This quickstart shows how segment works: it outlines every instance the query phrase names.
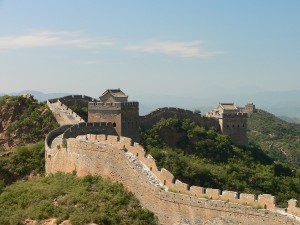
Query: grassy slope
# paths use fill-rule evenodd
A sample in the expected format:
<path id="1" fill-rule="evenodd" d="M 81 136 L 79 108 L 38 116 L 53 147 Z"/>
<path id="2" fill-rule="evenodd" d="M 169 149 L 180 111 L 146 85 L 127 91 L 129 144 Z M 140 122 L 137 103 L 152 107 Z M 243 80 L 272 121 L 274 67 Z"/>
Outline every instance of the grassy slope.
<path id="1" fill-rule="evenodd" d="M 295 167 L 300 168 L 300 128 L 292 124 L 286 122 L 265 111 L 259 110 L 255 113 L 250 114 L 248 122 L 248 133 L 249 141 L 258 145 L 269 155 L 277 160 L 282 162 L 286 162 Z"/>
<path id="2" fill-rule="evenodd" d="M 30 181 L 19 181 L 3 189 L 0 189 L 0 224 L 12 225 L 19 224 L 27 219 L 32 219 L 38 221 L 49 218 L 57 218 L 59 223 L 64 220 L 70 219 L 73 225 L 80 225 L 94 222 L 101 225 L 117 225 L 121 224 L 128 225 L 153 225 L 157 224 L 157 220 L 151 212 L 140 207 L 137 199 L 130 193 L 126 192 L 121 184 L 115 183 L 111 183 L 99 177 L 87 176 L 83 178 L 78 178 L 74 175 L 68 174 L 55 174 L 57 175 Z"/>

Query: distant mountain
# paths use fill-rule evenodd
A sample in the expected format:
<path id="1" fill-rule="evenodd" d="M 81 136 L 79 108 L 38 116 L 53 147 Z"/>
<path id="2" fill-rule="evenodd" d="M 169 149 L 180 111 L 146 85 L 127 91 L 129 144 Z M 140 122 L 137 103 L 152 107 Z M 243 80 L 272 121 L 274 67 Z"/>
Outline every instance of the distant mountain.
<path id="1" fill-rule="evenodd" d="M 46 101 L 48 99 L 56 98 L 65 96 L 71 94 L 65 93 L 44 93 L 39 91 L 29 90 L 23 90 L 25 91 L 16 92 L 5 94 L 1 93 L 0 96 L 6 95 L 15 96 L 25 94 L 27 93 L 33 95 L 35 99 L 36 99 L 40 102 Z"/>
<path id="2" fill-rule="evenodd" d="M 298 118 L 294 117 L 280 116 L 279 117 L 279 118 L 286 121 L 290 123 L 296 124 L 300 124 L 300 117 Z"/>

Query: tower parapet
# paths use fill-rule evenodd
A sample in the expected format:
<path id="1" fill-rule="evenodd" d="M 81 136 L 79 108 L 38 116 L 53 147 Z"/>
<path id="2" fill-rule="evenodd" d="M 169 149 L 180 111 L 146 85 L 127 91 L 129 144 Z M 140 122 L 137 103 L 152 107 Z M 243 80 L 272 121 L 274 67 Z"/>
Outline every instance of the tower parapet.
<path id="1" fill-rule="evenodd" d="M 100 122 L 111 123 L 116 131 L 117 135 L 122 136 L 130 137 L 135 141 L 139 141 L 139 102 L 127 102 L 128 96 L 119 89 L 107 89 L 102 95 L 99 102 L 90 102 L 88 105 L 88 122 Z"/>
<path id="2" fill-rule="evenodd" d="M 234 144 L 241 145 L 247 145 L 248 143 L 247 132 L 247 122 L 248 114 L 240 111 L 238 107 L 233 104 L 235 103 L 219 103 L 218 107 L 216 108 L 212 111 L 206 114 L 207 117 L 212 117 L 218 119 L 221 133 L 222 133 L 229 136 Z"/>

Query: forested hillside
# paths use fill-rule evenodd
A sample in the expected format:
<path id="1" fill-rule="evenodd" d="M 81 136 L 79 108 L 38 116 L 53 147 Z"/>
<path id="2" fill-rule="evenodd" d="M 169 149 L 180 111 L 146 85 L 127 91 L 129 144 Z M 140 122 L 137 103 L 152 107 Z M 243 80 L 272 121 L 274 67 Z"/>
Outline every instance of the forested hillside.
<path id="1" fill-rule="evenodd" d="M 257 111 L 249 115 L 248 124 L 248 133 L 249 141 L 254 144 L 259 146 L 269 155 L 277 160 L 277 161 L 289 163 L 292 166 L 298 168 L 300 167 L 300 127 L 296 126 L 295 124 L 291 124 L 265 111 L 261 110 L 257 110 Z"/>
<path id="2" fill-rule="evenodd" d="M 98 177 L 93 177 L 77 178 L 76 176 L 68 174 L 59 174 L 44 178 L 44 156 L 45 152 L 44 145 L 44 140 L 48 132 L 49 132 L 58 126 L 51 112 L 46 105 L 46 103 L 39 103 L 30 95 L 23 96 L 6 96 L 0 97 L 0 224 L 10 225 L 30 223 L 39 224 L 48 223 L 54 224 L 67 220 L 74 225 L 92 223 L 117 225 L 121 224 L 128 225 L 151 225 L 157 224 L 157 220 L 153 213 L 140 207 L 138 200 L 130 193 L 125 190 L 121 184 L 114 184 Z M 77 109 L 76 104 L 73 108 Z"/>
<path id="3" fill-rule="evenodd" d="M 143 131 L 141 136 L 143 144 L 147 151 L 156 159 L 158 166 L 163 167 L 167 169 L 174 174 L 176 178 L 188 184 L 234 191 L 259 194 L 266 193 L 277 196 L 277 203 L 281 206 L 286 206 L 287 200 L 293 198 L 300 199 L 300 174 L 295 170 L 287 165 L 276 162 L 260 148 L 252 145 L 242 148 L 233 145 L 228 136 L 220 134 L 213 129 L 207 130 L 198 126 L 187 119 L 181 121 L 176 118 L 171 118 L 162 120 L 150 129 Z"/>
<path id="4" fill-rule="evenodd" d="M 17 146 L 24 145 L 29 143 L 33 143 L 44 140 L 46 134 L 58 126 L 55 119 L 45 103 L 38 103 L 32 96 L 28 95 L 21 96 L 4 96 L 0 97 L 0 151 L 9 150 L 13 149 Z"/>

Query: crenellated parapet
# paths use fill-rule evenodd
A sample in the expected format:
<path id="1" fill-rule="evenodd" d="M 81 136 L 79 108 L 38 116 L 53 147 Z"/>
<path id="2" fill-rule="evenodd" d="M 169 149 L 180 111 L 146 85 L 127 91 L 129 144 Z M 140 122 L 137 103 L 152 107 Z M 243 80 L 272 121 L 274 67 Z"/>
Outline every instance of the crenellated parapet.
<path id="1" fill-rule="evenodd" d="M 121 103 L 117 102 L 115 103 L 95 102 L 90 102 L 89 101 L 88 106 L 89 111 L 98 110 L 121 110 Z"/>
<path id="2" fill-rule="evenodd" d="M 80 135 L 89 134 L 98 134 L 113 135 L 117 135 L 112 123 L 100 122 L 87 123 L 83 122 L 85 123 L 79 123 L 72 126 L 65 130 L 63 134 L 63 138 L 67 139 L 70 138 L 75 138 Z"/>
<path id="3" fill-rule="evenodd" d="M 139 103 L 137 102 L 122 102 L 124 103 L 118 102 L 89 102 L 88 105 L 88 107 L 90 111 L 97 110 L 120 110 L 130 108 L 137 108 L 139 107 Z"/>
<path id="4" fill-rule="evenodd" d="M 68 138 L 66 146 L 51 147 L 51 141 L 56 142 L 55 135 L 59 135 L 58 138 L 70 128 L 66 129 L 60 128 L 54 131 L 47 136 L 45 157 L 46 161 L 46 174 L 52 173 L 60 171 L 67 172 L 71 172 L 75 170 L 79 176 L 90 174 L 97 174 L 123 183 L 126 188 L 134 193 L 141 202 L 143 206 L 155 212 L 158 216 L 161 224 L 166 224 L 182 223 L 185 221 L 191 221 L 186 224 L 205 224 L 204 221 L 198 222 L 204 218 L 211 218 L 220 217 L 229 218 L 240 221 L 240 224 L 247 224 L 254 225 L 261 221 L 268 225 L 279 225 L 283 224 L 290 225 L 300 224 L 294 218 L 291 214 L 299 215 L 300 209 L 297 208 L 295 200 L 290 200 L 287 213 L 282 209 L 276 208 L 275 196 L 265 194 L 257 196 L 252 194 L 239 193 L 231 191 L 195 186 L 191 186 L 175 178 L 173 174 L 164 168 L 158 168 L 154 159 L 151 155 L 147 154 L 144 148 L 139 143 L 133 142 L 131 138 L 102 134 L 89 134 L 79 135 L 75 138 Z"/>
<path id="5" fill-rule="evenodd" d="M 205 198 L 213 200 L 219 200 L 228 201 L 244 205 L 248 205 L 257 208 L 267 209 L 272 211 L 276 211 L 276 204 L 275 197 L 269 194 L 262 194 L 257 196 L 253 194 L 240 193 L 231 191 L 210 188 L 195 186 L 191 186 L 175 178 L 173 174 L 164 168 L 160 169 L 157 166 L 155 160 L 151 155 L 147 154 L 143 147 L 139 144 L 132 141 L 130 138 L 113 136 L 109 135 L 94 135 L 90 134 L 77 138 L 82 139 L 89 141 L 96 141 L 110 144 L 119 149 L 128 151 L 137 157 L 144 165 L 148 167 L 152 174 L 159 179 L 160 183 L 164 189 L 175 193 L 179 193 L 200 198 Z"/>
<path id="6" fill-rule="evenodd" d="M 90 102 L 96 102 L 96 99 L 93 98 L 85 95 L 68 95 L 63 97 L 51 99 L 47 100 L 51 103 L 54 103 L 58 101 L 58 100 L 64 104 L 68 106 L 73 105 L 76 103 L 84 107 L 87 107 L 87 104 Z"/>
<path id="7" fill-rule="evenodd" d="M 231 119 L 229 118 L 238 119 L 246 119 L 248 118 L 248 114 L 246 113 L 236 113 L 234 114 L 223 114 L 219 117 L 221 118 L 225 118 L 223 119 L 228 118 Z"/>
<path id="8" fill-rule="evenodd" d="M 217 120 L 213 118 L 203 117 L 202 118 L 201 114 L 192 112 L 192 111 L 179 108 L 169 107 L 163 107 L 165 108 L 160 108 L 144 116 L 140 116 L 140 125 L 141 127 L 146 129 L 151 127 L 158 122 L 163 118 L 170 118 L 175 117 L 181 120 L 187 118 L 196 123 L 197 125 L 202 126 L 208 128 L 213 127 L 219 130 L 219 125 Z"/>
<path id="9" fill-rule="evenodd" d="M 52 112 L 58 123 L 62 126 L 68 124 L 73 124 L 78 123 L 85 122 L 80 116 L 73 111 L 67 106 L 58 99 L 54 100 L 56 101 L 49 101 L 48 99 L 47 104 L 48 106 Z"/>

